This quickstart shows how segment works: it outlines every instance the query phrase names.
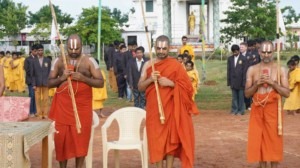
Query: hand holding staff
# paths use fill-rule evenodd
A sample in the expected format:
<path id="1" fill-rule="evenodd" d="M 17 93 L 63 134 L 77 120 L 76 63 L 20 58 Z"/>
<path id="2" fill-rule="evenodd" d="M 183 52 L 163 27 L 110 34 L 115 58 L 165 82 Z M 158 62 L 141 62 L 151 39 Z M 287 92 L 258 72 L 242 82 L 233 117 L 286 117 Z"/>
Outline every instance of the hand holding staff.
<path id="1" fill-rule="evenodd" d="M 74 113 L 76 124 L 77 133 L 81 133 L 81 125 L 79 117 L 75 100 L 74 92 L 73 89 L 71 79 L 72 78 L 68 77 L 67 82 L 68 82 L 68 86 L 71 97 Z M 64 48 L 63 42 L 60 35 L 57 22 L 56 15 L 53 6 L 51 2 L 51 0 L 49 0 L 49 5 L 50 7 L 53 20 L 54 20 L 55 26 L 56 31 L 61 44 L 60 45 L 61 52 L 64 65 L 65 69 L 68 69 L 65 53 Z"/>
<path id="2" fill-rule="evenodd" d="M 278 85 L 282 84 L 281 83 L 281 75 L 280 54 L 280 50 L 279 33 L 279 2 L 280 1 L 276 0 L 276 9 L 277 7 L 276 14 L 277 22 L 276 26 L 277 40 L 277 73 Z M 281 95 L 278 100 L 278 135 L 282 135 L 282 108 Z"/>
<path id="3" fill-rule="evenodd" d="M 154 64 L 153 60 L 152 51 L 149 35 L 148 27 L 146 21 L 144 7 L 142 2 L 144 1 L 140 0 L 142 12 L 143 17 L 144 21 L 145 28 L 146 34 L 148 45 L 150 51 L 149 52 L 151 64 L 152 70 L 152 72 L 155 72 Z M 160 117 L 161 124 L 164 124 L 165 122 L 165 117 L 163 108 L 162 104 L 157 80 L 154 80 L 155 88 L 156 89 L 158 105 Z"/>

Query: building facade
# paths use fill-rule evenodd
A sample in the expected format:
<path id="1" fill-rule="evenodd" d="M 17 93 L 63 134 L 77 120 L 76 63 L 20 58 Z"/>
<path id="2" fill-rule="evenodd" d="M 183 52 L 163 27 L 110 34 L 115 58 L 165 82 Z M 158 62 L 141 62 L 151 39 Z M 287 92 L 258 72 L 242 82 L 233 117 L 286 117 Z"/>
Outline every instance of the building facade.
<path id="1" fill-rule="evenodd" d="M 192 45 L 201 45 L 201 35 L 204 34 L 205 42 L 209 48 L 218 48 L 220 45 L 220 28 L 224 25 L 219 21 L 225 17 L 223 12 L 228 9 L 231 4 L 230 0 L 205 0 L 203 11 L 201 7 L 201 0 L 146 0 L 141 2 L 145 10 L 145 15 L 149 32 L 154 39 L 158 36 L 163 34 L 168 36 L 171 40 L 173 46 L 180 45 L 182 36 L 188 36 Z M 127 43 L 132 40 L 136 40 L 140 46 L 141 45 L 146 46 L 144 40 L 145 35 L 137 35 L 144 32 L 144 24 L 141 4 L 140 0 L 133 0 L 134 3 L 135 13 L 129 15 L 129 22 L 123 29 L 123 37 Z M 194 31 L 191 32 L 189 19 L 192 13 L 194 14 Z M 205 23 L 204 30 L 201 29 L 201 19 L 203 19 Z M 134 37 L 135 31 L 137 34 L 135 38 Z"/>

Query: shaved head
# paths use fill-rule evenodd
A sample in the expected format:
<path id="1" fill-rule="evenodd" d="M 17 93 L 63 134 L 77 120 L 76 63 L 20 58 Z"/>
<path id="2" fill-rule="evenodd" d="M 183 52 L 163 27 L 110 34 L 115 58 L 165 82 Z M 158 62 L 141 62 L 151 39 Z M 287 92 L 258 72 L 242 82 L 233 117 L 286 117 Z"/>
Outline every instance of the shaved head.
<path id="1" fill-rule="evenodd" d="M 170 42 L 168 37 L 164 35 L 159 36 L 156 40 L 156 50 L 157 58 L 160 59 L 164 59 L 168 57 L 169 51 L 169 44 Z"/>
<path id="2" fill-rule="evenodd" d="M 274 47 L 272 42 L 270 41 L 264 41 L 263 43 L 262 41 L 259 52 L 261 59 L 264 63 L 268 63 L 272 62 L 273 58 L 273 53 Z"/>
<path id="3" fill-rule="evenodd" d="M 71 58 L 77 58 L 81 55 L 82 49 L 82 42 L 80 36 L 76 34 L 73 34 L 69 36 L 67 40 L 67 45 L 68 53 Z"/>

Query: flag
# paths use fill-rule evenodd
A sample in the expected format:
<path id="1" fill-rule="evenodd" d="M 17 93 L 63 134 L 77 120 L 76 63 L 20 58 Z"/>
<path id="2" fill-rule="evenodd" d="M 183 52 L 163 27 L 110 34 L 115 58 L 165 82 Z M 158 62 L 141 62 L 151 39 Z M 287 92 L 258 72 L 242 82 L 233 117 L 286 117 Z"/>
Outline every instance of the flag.
<path id="1" fill-rule="evenodd" d="M 283 16 L 280 9 L 279 10 L 279 17 L 278 15 L 279 19 L 279 27 L 281 32 L 285 37 L 286 33 L 286 30 L 283 18 Z"/>
<path id="2" fill-rule="evenodd" d="M 51 33 L 50 37 L 51 41 L 51 45 L 55 45 L 55 40 L 59 39 L 58 38 L 58 35 L 56 30 L 54 20 L 52 19 Z"/>

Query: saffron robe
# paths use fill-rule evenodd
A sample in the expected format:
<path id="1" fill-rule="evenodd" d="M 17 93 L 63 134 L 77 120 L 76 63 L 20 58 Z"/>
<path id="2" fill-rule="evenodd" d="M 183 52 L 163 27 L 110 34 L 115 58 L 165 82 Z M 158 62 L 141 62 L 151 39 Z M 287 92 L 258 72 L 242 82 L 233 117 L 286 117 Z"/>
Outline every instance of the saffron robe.
<path id="1" fill-rule="evenodd" d="M 165 123 L 161 125 L 158 107 L 157 96 L 154 83 L 150 84 L 147 88 L 145 93 L 147 102 L 146 105 L 146 124 L 148 143 L 150 158 L 150 162 L 153 163 L 163 160 L 166 155 L 172 155 L 181 159 L 183 168 L 192 168 L 194 163 L 194 150 L 195 146 L 194 131 L 191 115 L 200 113 L 192 99 L 193 92 L 193 88 L 189 78 L 186 72 L 180 63 L 175 59 L 169 57 L 155 64 L 155 70 L 160 72 L 160 76 L 166 77 L 174 82 L 174 88 L 170 87 L 163 87 L 159 86 L 160 97 L 161 97 L 165 118 Z M 150 66 L 147 70 L 147 77 L 151 77 L 152 69 Z"/>
<path id="2" fill-rule="evenodd" d="M 278 135 L 278 100 L 280 96 L 277 92 L 273 91 L 269 93 L 261 94 L 255 93 L 253 96 L 253 102 L 251 108 L 249 125 L 248 140 L 248 162 L 272 161 L 276 161 L 277 162 L 282 160 L 283 156 L 283 137 Z"/>
<path id="3" fill-rule="evenodd" d="M 72 84 L 75 96 L 79 119 L 82 127 L 79 135 L 76 129 L 76 125 L 72 103 L 67 82 L 58 87 L 53 98 L 51 107 L 49 115 L 49 118 L 55 121 L 55 127 L 58 133 L 56 133 L 54 138 L 55 142 L 56 158 L 59 162 L 65 160 L 75 157 L 79 157 L 86 156 L 88 151 L 89 142 L 91 133 L 92 119 L 92 88 L 86 84 L 81 82 L 73 81 L 72 80 Z"/>

